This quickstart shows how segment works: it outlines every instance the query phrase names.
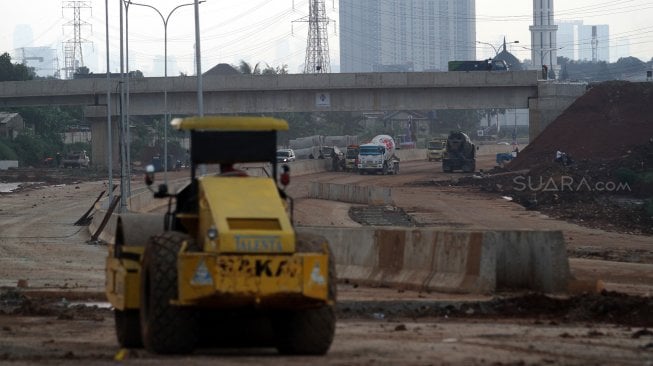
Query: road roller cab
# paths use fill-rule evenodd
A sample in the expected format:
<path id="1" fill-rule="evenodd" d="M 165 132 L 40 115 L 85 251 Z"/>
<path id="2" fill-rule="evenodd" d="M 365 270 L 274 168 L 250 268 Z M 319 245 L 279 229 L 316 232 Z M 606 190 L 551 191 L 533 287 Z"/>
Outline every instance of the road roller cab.
<path id="1" fill-rule="evenodd" d="M 119 344 L 124 347 L 142 347 L 154 353 L 188 353 L 201 344 L 221 345 L 213 342 L 225 337 L 212 330 L 207 331 L 205 320 L 241 311 L 266 319 L 273 344 L 283 354 L 325 354 L 330 347 L 335 329 L 336 274 L 329 243 L 321 236 L 295 233 L 292 221 L 292 199 L 283 191 L 289 180 L 289 168 L 285 165 L 278 173 L 276 132 L 289 129 L 286 121 L 270 118 L 242 117 L 203 117 L 172 120 L 173 127 L 190 132 L 191 181 L 176 193 L 169 193 L 167 185 L 162 185 L 153 193 L 156 198 L 169 200 L 166 214 L 122 214 L 118 217 L 114 244 L 110 245 L 107 261 L 107 297 L 115 309 L 116 328 Z M 251 168 L 252 175 L 231 168 L 232 163 L 241 168 Z M 154 182 L 154 172 L 148 172 L 146 180 L 149 186 Z M 218 167 L 223 167 L 221 172 L 201 174 Z"/>

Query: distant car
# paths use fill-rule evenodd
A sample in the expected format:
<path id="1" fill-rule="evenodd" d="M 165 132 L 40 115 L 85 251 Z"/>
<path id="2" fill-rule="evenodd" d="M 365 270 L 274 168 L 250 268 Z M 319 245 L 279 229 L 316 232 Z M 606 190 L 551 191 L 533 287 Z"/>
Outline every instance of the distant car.
<path id="1" fill-rule="evenodd" d="M 292 162 L 296 160 L 296 158 L 295 153 L 293 149 L 279 149 L 276 154 L 277 162 Z"/>
<path id="2" fill-rule="evenodd" d="M 511 145 L 507 142 L 498 142 L 497 145 Z"/>

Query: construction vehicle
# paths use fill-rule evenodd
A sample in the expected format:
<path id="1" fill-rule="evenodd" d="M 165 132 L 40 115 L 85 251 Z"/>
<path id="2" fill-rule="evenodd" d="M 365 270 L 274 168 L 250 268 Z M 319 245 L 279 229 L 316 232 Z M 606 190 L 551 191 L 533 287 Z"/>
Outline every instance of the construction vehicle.
<path id="1" fill-rule="evenodd" d="M 445 149 L 442 160 L 442 168 L 443 172 L 452 172 L 456 170 L 461 170 L 464 172 L 475 172 L 475 157 L 477 148 L 472 142 L 468 135 L 459 131 L 453 131 L 448 136 Z"/>
<path id="2" fill-rule="evenodd" d="M 426 157 L 428 161 L 439 161 L 442 159 L 443 155 L 446 145 L 446 139 L 438 138 L 436 139 L 431 139 L 427 144 L 427 148 Z"/>
<path id="3" fill-rule="evenodd" d="M 360 145 L 348 145 L 345 154 L 345 171 L 349 172 L 358 170 L 358 157 L 360 150 Z"/>
<path id="4" fill-rule="evenodd" d="M 345 154 L 336 146 L 323 146 L 320 148 L 319 157 L 321 159 L 330 159 L 331 163 L 330 162 L 331 171 L 345 170 L 346 164 L 345 158 Z"/>
<path id="5" fill-rule="evenodd" d="M 85 150 L 80 151 L 76 151 L 68 153 L 62 161 L 61 164 L 64 168 L 70 167 L 73 168 L 77 167 L 78 168 L 89 168 L 90 160 Z"/>
<path id="6" fill-rule="evenodd" d="M 358 170 L 360 174 L 375 173 L 381 172 L 383 175 L 390 174 L 398 174 L 400 159 L 394 154 L 396 146 L 393 138 L 388 135 L 377 135 L 368 143 L 360 145 L 358 164 Z"/>
<path id="7" fill-rule="evenodd" d="M 117 220 L 114 245 L 110 245 L 106 266 L 106 294 L 114 309 L 117 336 L 120 346 L 130 348 L 144 346 L 149 352 L 165 354 L 183 354 L 192 352 L 197 346 L 274 346 L 283 354 L 325 355 L 331 345 L 335 330 L 336 277 L 333 257 L 328 241 L 322 236 L 295 232 L 292 220 L 293 201 L 284 191 L 290 180 L 289 167 L 285 164 L 278 173 L 276 153 L 277 131 L 288 130 L 287 121 L 260 117 L 198 117 L 172 120 L 171 126 L 190 133 L 191 182 L 174 194 L 163 184 L 154 192 L 154 197 L 168 200 L 166 214 L 120 214 Z M 241 174 L 199 175 L 218 164 L 225 170 L 233 163 L 263 166 L 266 174 L 259 176 Z M 153 167 L 148 167 L 146 182 L 150 188 L 154 180 Z M 242 148 L 257 145 L 256 149 Z"/>

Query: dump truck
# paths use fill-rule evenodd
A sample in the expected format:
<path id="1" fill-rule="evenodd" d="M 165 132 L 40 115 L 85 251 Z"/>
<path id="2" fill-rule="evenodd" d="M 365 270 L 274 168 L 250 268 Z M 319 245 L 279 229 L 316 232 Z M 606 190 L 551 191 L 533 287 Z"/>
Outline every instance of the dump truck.
<path id="1" fill-rule="evenodd" d="M 349 172 L 356 171 L 358 168 L 358 158 L 360 150 L 360 145 L 350 145 L 346 147 L 345 158 L 345 170 Z"/>
<path id="2" fill-rule="evenodd" d="M 74 151 L 67 154 L 62 161 L 61 164 L 64 168 L 70 167 L 73 168 L 77 167 L 78 168 L 89 168 L 90 160 L 85 150 L 80 151 Z"/>
<path id="3" fill-rule="evenodd" d="M 391 174 L 398 174 L 400 160 L 395 154 L 395 150 L 396 146 L 393 138 L 388 135 L 377 135 L 368 143 L 360 145 L 358 161 L 358 170 L 360 174 L 374 173 Z"/>
<path id="4" fill-rule="evenodd" d="M 471 172 L 475 171 L 475 157 L 477 148 L 466 133 L 455 131 L 450 133 L 447 139 L 445 149 L 442 160 L 442 168 L 443 172 L 452 172 L 456 170 L 461 170 L 464 172 Z"/>
<path id="5" fill-rule="evenodd" d="M 262 117 L 194 117 L 172 120 L 172 127 L 190 133 L 190 182 L 173 194 L 165 183 L 153 189 L 154 167 L 147 167 L 146 182 L 155 199 L 167 200 L 165 214 L 121 214 L 117 217 L 114 243 L 109 245 L 106 267 L 106 295 L 114 309 L 116 333 L 119 346 L 127 348 L 145 347 L 148 352 L 162 354 L 188 354 L 198 346 L 235 347 L 276 347 L 281 354 L 323 355 L 330 349 L 335 330 L 336 273 L 334 260 L 328 241 L 322 236 L 295 232 L 292 220 L 293 200 L 284 190 L 290 180 L 288 165 L 276 166 L 277 132 L 287 130 L 289 125 L 284 120 Z M 226 167 L 248 165 L 262 167 L 264 172 L 258 176 L 225 173 Z M 217 165 L 221 166 L 222 174 L 198 174 L 212 169 Z M 242 146 L 258 146 L 243 150 Z"/>

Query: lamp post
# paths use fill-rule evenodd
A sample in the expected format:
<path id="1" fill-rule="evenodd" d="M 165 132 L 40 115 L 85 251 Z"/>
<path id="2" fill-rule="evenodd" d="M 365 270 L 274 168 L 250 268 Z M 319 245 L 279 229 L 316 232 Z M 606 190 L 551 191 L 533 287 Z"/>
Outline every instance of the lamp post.
<path id="1" fill-rule="evenodd" d="M 563 47 L 549 48 L 540 49 L 538 50 L 540 54 L 540 65 L 543 66 L 545 65 L 544 60 L 546 55 L 550 54 L 553 50 L 554 51 L 560 50 L 564 48 L 564 45 Z M 553 59 L 549 59 L 549 65 L 553 67 Z M 526 47 L 521 47 L 527 50 L 533 51 L 535 49 Z M 547 79 L 549 75 L 543 75 L 543 78 Z M 536 67 L 535 62 L 533 59 L 533 67 Z M 548 67 L 547 69 L 547 74 L 548 72 Z"/>
<path id="2" fill-rule="evenodd" d="M 543 66 L 545 65 L 544 60 L 544 59 L 546 55 L 551 53 L 551 51 L 558 50 L 562 49 L 564 47 L 559 47 L 557 48 L 552 48 L 544 49 L 540 49 L 540 56 L 541 60 L 540 64 Z M 549 64 L 552 68 L 553 64 L 553 60 L 549 60 Z M 548 79 L 548 76 L 549 75 L 544 75 L 544 79 Z M 547 74 L 548 74 L 548 70 L 547 69 Z"/>
<path id="3" fill-rule="evenodd" d="M 168 125 L 168 117 L 167 92 L 167 61 L 167 28 L 170 17 L 179 8 L 187 6 L 195 5 L 195 3 L 187 3 L 179 5 L 172 9 L 165 17 L 156 7 L 146 4 L 136 3 L 129 0 L 128 3 L 132 5 L 147 7 L 153 9 L 160 17 L 163 23 L 164 29 L 164 160 L 164 181 L 167 185 L 168 157 L 167 147 L 168 143 L 167 133 Z M 201 3 L 206 2 L 203 0 L 198 2 Z"/>
<path id="4" fill-rule="evenodd" d="M 494 58 L 496 58 L 500 52 L 502 46 L 505 51 L 506 49 L 506 45 L 509 44 L 518 44 L 519 40 L 514 41 L 510 42 L 506 42 L 505 37 L 504 38 L 503 42 L 498 48 L 493 45 L 493 44 L 485 42 L 480 41 L 476 41 L 476 43 L 485 45 L 489 45 L 495 51 L 495 55 Z M 497 118 L 497 134 L 499 133 L 500 129 L 499 117 L 498 113 L 496 114 Z M 488 126 L 490 126 L 490 115 L 488 115 Z"/>
<path id="5" fill-rule="evenodd" d="M 495 52 L 495 58 L 501 51 L 502 46 L 505 51 L 506 49 L 506 45 L 509 44 L 518 44 L 519 42 L 519 40 L 518 40 L 511 42 L 507 42 L 507 44 L 504 37 L 504 42 L 498 48 L 493 45 L 490 43 L 478 41 L 476 41 L 476 43 L 485 45 L 489 45 Z"/>
<path id="6" fill-rule="evenodd" d="M 106 43 L 106 69 L 107 91 L 107 135 L 108 165 L 109 197 L 109 205 L 113 200 L 113 174 L 112 163 L 113 165 L 112 156 L 112 131 L 111 108 L 111 87 L 110 64 L 110 53 L 109 30 L 109 9 L 108 0 L 105 0 L 105 14 L 106 18 L 105 21 Z"/>

